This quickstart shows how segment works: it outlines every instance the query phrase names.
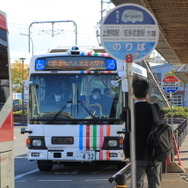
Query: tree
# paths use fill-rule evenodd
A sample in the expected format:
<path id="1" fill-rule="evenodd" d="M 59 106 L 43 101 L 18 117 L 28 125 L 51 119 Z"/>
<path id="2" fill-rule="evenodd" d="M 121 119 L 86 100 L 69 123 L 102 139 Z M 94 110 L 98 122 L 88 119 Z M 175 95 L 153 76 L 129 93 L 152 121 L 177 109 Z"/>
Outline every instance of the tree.
<path id="1" fill-rule="evenodd" d="M 22 83 L 23 85 L 22 79 L 22 61 L 20 60 L 16 60 L 15 62 L 11 64 L 12 81 L 13 88 L 13 92 L 20 93 L 22 92 Z M 23 80 L 28 80 L 29 74 L 29 68 L 28 64 L 24 64 L 23 71 L 23 78 L 24 78 Z"/>
<path id="2" fill-rule="evenodd" d="M 188 107 L 173 106 L 172 113 L 173 117 L 176 118 L 187 118 L 188 116 Z M 166 117 L 171 117 L 171 109 L 167 107 L 163 107 L 162 109 L 163 109 L 165 116 Z"/>

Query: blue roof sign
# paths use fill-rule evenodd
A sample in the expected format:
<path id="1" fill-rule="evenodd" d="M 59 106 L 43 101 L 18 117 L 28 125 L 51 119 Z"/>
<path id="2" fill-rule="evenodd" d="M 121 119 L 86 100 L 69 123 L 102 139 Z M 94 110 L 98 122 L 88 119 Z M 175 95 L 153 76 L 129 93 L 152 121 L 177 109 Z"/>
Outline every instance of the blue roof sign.
<path id="1" fill-rule="evenodd" d="M 123 4 L 116 7 L 110 11 L 104 19 L 101 25 L 100 38 L 101 36 L 101 42 L 106 51 L 114 58 L 120 61 L 125 61 L 126 54 L 127 55 L 131 53 L 133 57 L 133 61 L 139 61 L 147 57 L 155 48 L 157 44 L 159 37 L 159 30 L 157 22 L 153 15 L 145 8 L 139 5 L 135 4 Z"/>

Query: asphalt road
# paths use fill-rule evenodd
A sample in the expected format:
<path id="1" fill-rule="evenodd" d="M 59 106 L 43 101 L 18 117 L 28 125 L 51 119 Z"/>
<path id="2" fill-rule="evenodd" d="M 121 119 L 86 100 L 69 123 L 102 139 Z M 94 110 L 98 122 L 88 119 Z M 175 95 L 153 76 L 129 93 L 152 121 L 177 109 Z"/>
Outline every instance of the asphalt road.
<path id="1" fill-rule="evenodd" d="M 57 165 L 49 172 L 40 172 L 37 167 L 36 161 L 28 161 L 26 155 L 27 149 L 25 145 L 25 139 L 28 135 L 20 135 L 20 126 L 15 126 L 15 144 L 14 142 L 15 148 L 15 188 L 34 188 L 38 187 L 43 188 L 97 188 L 115 188 L 115 183 L 111 184 L 107 181 L 113 174 L 117 172 L 117 169 L 115 165 L 91 165 L 87 164 L 87 165 L 61 166 Z"/>

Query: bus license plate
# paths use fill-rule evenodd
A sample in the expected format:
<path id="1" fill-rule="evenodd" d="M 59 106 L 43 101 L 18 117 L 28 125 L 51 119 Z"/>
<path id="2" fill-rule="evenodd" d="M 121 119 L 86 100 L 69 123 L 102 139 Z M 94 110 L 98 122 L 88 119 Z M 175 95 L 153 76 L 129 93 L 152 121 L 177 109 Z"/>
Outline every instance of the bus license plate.
<path id="1" fill-rule="evenodd" d="M 85 160 L 90 161 L 95 160 L 95 152 L 93 151 L 79 151 L 77 156 L 77 160 Z"/>

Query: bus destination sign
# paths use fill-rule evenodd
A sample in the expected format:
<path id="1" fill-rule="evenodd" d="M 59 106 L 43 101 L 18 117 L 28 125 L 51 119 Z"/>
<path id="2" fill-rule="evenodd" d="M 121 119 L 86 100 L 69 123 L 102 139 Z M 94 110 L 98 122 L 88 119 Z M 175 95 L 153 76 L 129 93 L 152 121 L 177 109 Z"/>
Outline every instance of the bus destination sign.
<path id="1" fill-rule="evenodd" d="M 36 70 L 64 70 L 68 71 L 77 70 L 116 70 L 116 60 L 110 58 L 98 57 L 73 57 L 64 56 L 60 57 L 54 57 L 39 59 L 36 60 L 35 65 Z"/>

